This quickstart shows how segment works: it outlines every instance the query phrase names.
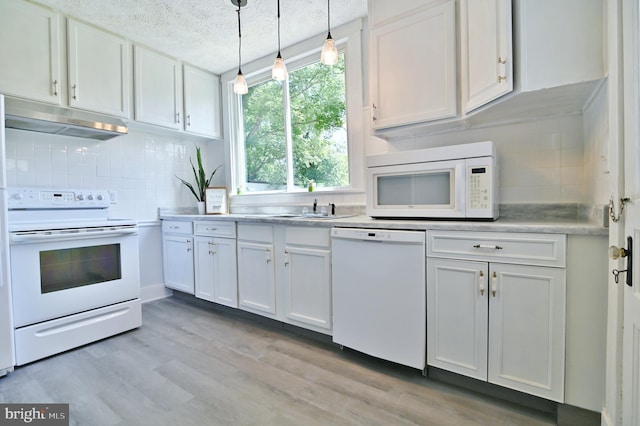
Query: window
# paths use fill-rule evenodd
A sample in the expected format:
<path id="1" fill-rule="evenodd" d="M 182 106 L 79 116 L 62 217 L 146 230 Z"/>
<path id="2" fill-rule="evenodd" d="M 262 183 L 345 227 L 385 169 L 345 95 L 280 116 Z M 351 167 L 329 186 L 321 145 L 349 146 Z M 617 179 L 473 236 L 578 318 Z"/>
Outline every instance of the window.
<path id="1" fill-rule="evenodd" d="M 282 82 L 271 80 L 253 82 L 249 80 L 249 93 L 243 96 L 240 114 L 243 130 L 239 148 L 244 154 L 244 179 L 239 182 L 246 192 L 275 191 L 295 191 L 306 190 L 311 183 L 318 189 L 349 187 L 349 173 L 345 79 L 345 60 L 343 52 L 336 66 L 326 66 L 317 61 L 317 54 L 312 57 L 314 62 L 309 63 L 303 60 L 297 68 L 290 69 L 288 79 Z"/>

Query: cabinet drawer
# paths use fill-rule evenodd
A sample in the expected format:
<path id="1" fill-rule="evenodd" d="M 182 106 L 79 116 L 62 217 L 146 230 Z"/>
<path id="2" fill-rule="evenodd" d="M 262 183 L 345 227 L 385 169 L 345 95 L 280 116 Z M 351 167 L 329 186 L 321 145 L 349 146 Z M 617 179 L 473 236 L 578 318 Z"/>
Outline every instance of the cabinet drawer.
<path id="1" fill-rule="evenodd" d="M 237 227 L 237 235 L 239 240 L 262 242 L 269 243 L 273 243 L 274 239 L 273 234 L 273 225 L 255 224 L 251 224 L 239 223 Z"/>
<path id="2" fill-rule="evenodd" d="M 486 261 L 560 267 L 566 267 L 566 235 L 558 234 L 508 233 L 477 232 L 437 231 L 428 231 L 427 256 L 432 257 L 453 258 Z"/>
<path id="3" fill-rule="evenodd" d="M 235 222 L 221 221 L 195 221 L 194 224 L 194 234 L 198 235 L 223 237 L 232 238 L 236 238 L 236 229 Z"/>
<path id="4" fill-rule="evenodd" d="M 292 227 L 288 226 L 286 230 L 285 240 L 287 245 L 300 245 L 322 247 L 330 247 L 330 228 Z"/>
<path id="5" fill-rule="evenodd" d="M 192 234 L 193 232 L 192 222 L 186 221 L 181 221 L 163 220 L 162 223 L 162 233 L 183 234 Z"/>

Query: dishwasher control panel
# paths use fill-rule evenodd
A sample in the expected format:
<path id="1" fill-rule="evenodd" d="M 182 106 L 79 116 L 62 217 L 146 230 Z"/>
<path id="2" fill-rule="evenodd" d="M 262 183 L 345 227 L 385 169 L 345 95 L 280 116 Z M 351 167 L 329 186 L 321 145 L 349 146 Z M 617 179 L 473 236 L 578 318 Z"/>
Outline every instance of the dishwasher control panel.
<path id="1" fill-rule="evenodd" d="M 392 242 L 407 242 L 424 243 L 425 239 L 425 231 L 419 231 L 392 230 L 382 229 L 348 228 L 333 228 L 331 234 L 332 238 L 369 241 L 378 241 L 383 242 L 387 241 Z"/>

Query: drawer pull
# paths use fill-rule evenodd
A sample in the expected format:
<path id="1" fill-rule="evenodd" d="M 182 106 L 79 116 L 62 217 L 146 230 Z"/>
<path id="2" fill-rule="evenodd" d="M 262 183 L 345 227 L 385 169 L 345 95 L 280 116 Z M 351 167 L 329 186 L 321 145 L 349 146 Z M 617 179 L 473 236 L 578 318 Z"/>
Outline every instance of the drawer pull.
<path id="1" fill-rule="evenodd" d="M 489 245 L 481 244 L 477 244 L 472 247 L 474 248 L 482 248 L 499 250 L 503 249 L 503 247 L 496 245 Z"/>

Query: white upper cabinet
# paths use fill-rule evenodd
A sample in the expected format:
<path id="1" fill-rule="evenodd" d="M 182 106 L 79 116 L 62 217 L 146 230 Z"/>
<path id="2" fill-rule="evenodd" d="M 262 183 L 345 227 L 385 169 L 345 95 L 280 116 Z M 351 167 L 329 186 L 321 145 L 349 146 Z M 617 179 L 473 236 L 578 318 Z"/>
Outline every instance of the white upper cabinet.
<path id="1" fill-rule="evenodd" d="M 0 5 L 0 58 L 0 93 L 55 104 L 61 104 L 60 35 L 60 16 L 48 9 L 20 0 L 1 0 Z"/>
<path id="2" fill-rule="evenodd" d="M 385 21 L 381 24 L 372 28 L 370 34 L 370 88 L 372 115 L 372 126 L 374 130 L 452 117 L 457 114 L 455 1 L 451 0 L 444 3 L 430 4 L 394 19 Z M 384 8 L 384 1 L 372 1 L 369 10 L 374 10 L 378 7 Z"/>
<path id="3" fill-rule="evenodd" d="M 134 49 L 134 96 L 135 102 L 134 119 L 140 122 L 175 129 L 182 129 L 182 68 L 180 63 L 173 59 L 136 45 Z"/>
<path id="4" fill-rule="evenodd" d="M 134 95 L 135 103 L 134 119 L 139 122 L 174 129 L 209 138 L 221 138 L 220 78 L 218 76 L 182 63 L 174 59 L 136 45 L 134 49 Z"/>
<path id="5" fill-rule="evenodd" d="M 516 71 L 521 91 L 530 91 L 583 82 L 602 78 L 604 73 L 603 41 L 605 37 L 603 31 L 603 0 L 514 0 L 514 39 L 518 48 Z"/>
<path id="6" fill-rule="evenodd" d="M 207 137 L 221 138 L 221 126 L 220 119 L 221 115 L 220 98 L 220 77 L 215 75 L 191 66 L 185 64 L 183 68 L 184 88 L 184 113 L 185 117 L 184 130 L 188 132 Z"/>
<path id="7" fill-rule="evenodd" d="M 69 97 L 69 105 L 76 108 L 128 118 L 130 101 L 130 46 L 126 40 L 82 23 L 68 19 L 68 45 L 69 67 L 68 71 Z"/>
<path id="8" fill-rule="evenodd" d="M 485 104 L 513 90 L 513 72 L 511 0 L 460 0 L 461 50 L 461 78 L 462 108 L 465 113 Z"/>

